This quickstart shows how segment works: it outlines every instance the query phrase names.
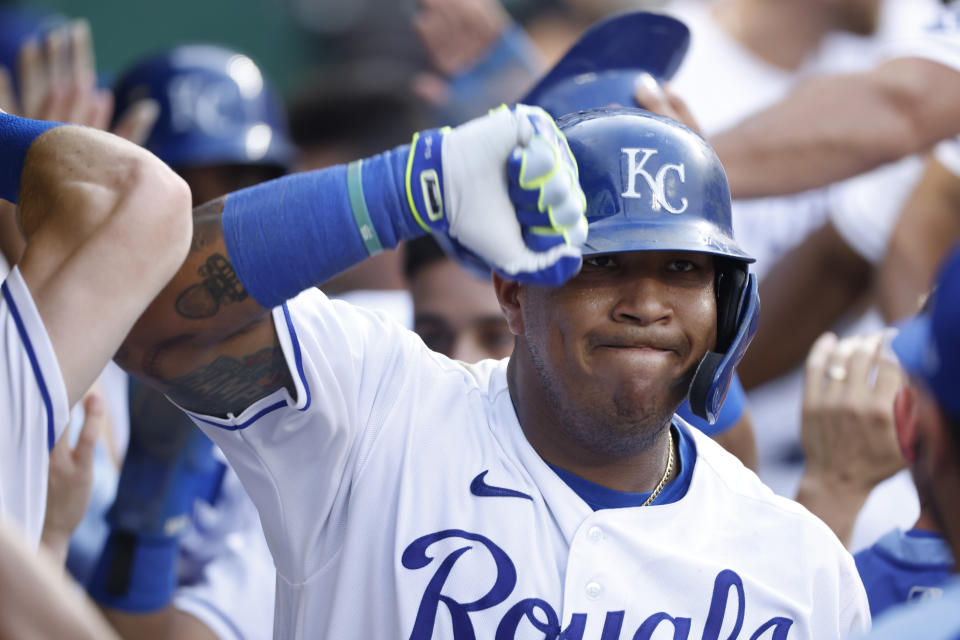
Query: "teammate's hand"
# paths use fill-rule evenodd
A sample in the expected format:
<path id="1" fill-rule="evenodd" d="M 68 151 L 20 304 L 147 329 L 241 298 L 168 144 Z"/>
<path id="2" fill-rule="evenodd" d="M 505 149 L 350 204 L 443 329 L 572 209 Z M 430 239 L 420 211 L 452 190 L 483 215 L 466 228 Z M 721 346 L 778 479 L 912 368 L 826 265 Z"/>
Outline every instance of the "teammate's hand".
<path id="1" fill-rule="evenodd" d="M 651 74 L 643 72 L 637 76 L 634 93 L 634 98 L 639 106 L 653 113 L 675 119 L 698 133 L 701 133 L 698 123 L 683 99 L 671 90 L 669 86 L 661 85 Z"/>
<path id="2" fill-rule="evenodd" d="M 427 53 L 433 67 L 448 77 L 457 75 L 477 62 L 489 49 L 510 23 L 509 16 L 497 0 L 419 0 L 420 9 L 413 22 L 414 28 Z"/>
<path id="3" fill-rule="evenodd" d="M 93 482 L 94 451 L 99 437 L 108 428 L 108 418 L 103 398 L 94 386 L 83 398 L 85 417 L 75 446 L 71 450 L 68 433 L 63 434 L 50 452 L 49 479 L 45 520 L 41 539 L 44 544 L 58 560 L 65 561 L 70 538 L 84 516 L 90 500 Z"/>
<path id="4" fill-rule="evenodd" d="M 415 217 L 428 230 L 449 236 L 458 259 L 464 260 L 461 247 L 505 278 L 538 285 L 559 286 L 579 271 L 581 246 L 586 239 L 585 197 L 580 187 L 576 163 L 563 136 L 549 115 L 540 108 L 518 105 L 512 109 L 501 108 L 452 130 L 432 131 L 417 135 L 412 146 L 407 179 L 407 194 Z"/>
<path id="5" fill-rule="evenodd" d="M 893 399 L 904 381 L 898 363 L 885 349 L 883 334 L 850 337 L 840 341 L 830 332 L 817 339 L 806 361 L 802 424 L 802 443 L 808 461 L 798 489 L 797 500 L 826 522 L 845 544 L 850 540 L 858 513 L 875 486 L 904 467 L 905 463 L 897 441 L 893 413 Z"/>
<path id="6" fill-rule="evenodd" d="M 112 91 L 97 87 L 93 44 L 89 23 L 81 18 L 63 27 L 56 28 L 45 34 L 41 40 L 31 39 L 25 42 L 18 53 L 19 99 L 15 94 L 8 70 L 0 68 L 0 108 L 23 117 L 81 125 L 106 130 L 110 124 L 114 105 Z M 113 133 L 139 144 L 145 141 L 159 114 L 159 107 L 154 100 L 146 99 L 133 104 L 118 120 Z"/>
<path id="7" fill-rule="evenodd" d="M 867 490 L 904 468 L 905 462 L 897 441 L 893 413 L 893 401 L 903 382 L 900 367 L 893 357 L 885 353 L 883 334 L 850 337 L 839 341 L 831 332 L 820 337 L 813 346 L 806 362 L 802 423 L 802 441 L 809 469 L 841 480 L 863 490 Z"/>

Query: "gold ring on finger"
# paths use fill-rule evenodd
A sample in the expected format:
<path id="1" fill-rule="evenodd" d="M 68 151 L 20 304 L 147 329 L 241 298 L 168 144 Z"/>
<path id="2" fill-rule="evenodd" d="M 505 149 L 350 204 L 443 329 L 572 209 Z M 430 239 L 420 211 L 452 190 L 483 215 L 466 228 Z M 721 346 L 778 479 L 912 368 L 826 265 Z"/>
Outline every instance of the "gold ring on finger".
<path id="1" fill-rule="evenodd" d="M 827 377 L 832 380 L 837 381 L 844 381 L 847 377 L 847 369 L 843 366 L 838 364 L 834 364 L 829 367 L 826 372 Z"/>

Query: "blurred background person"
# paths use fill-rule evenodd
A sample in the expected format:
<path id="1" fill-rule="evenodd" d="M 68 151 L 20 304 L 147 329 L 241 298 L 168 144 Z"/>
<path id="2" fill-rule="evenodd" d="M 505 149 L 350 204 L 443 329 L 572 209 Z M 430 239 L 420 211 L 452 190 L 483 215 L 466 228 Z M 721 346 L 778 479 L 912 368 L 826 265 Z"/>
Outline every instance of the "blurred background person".
<path id="1" fill-rule="evenodd" d="M 905 603 L 939 596 L 953 571 L 954 559 L 941 530 L 930 489 L 921 480 L 912 447 L 909 424 L 895 415 L 895 400 L 899 394 L 915 394 L 889 347 L 892 331 L 838 339 L 829 332 L 817 340 L 806 361 L 803 409 L 803 443 L 807 461 L 796 499 L 822 518 L 844 542 L 849 542 L 859 512 L 876 486 L 906 466 L 921 499 L 919 517 L 908 526 L 892 528 L 854 556 L 875 619 L 889 609 Z M 886 505 L 891 510 L 900 509 L 900 504 Z"/>
<path id="2" fill-rule="evenodd" d="M 927 498 L 930 518 L 942 534 L 955 559 L 960 553 L 960 516 L 956 498 L 960 489 L 960 431 L 958 427 L 960 408 L 956 391 L 960 353 L 957 328 L 960 323 L 960 254 L 955 248 L 949 254 L 938 274 L 937 283 L 929 309 L 904 325 L 892 344 L 897 357 L 910 379 L 910 385 L 899 391 L 894 408 L 899 440 L 907 459 L 911 464 L 920 492 Z M 870 638 L 901 638 L 905 637 L 950 638 L 960 633 L 960 583 L 955 576 L 940 587 L 926 591 L 921 601 L 904 607 L 892 608 L 876 620 Z"/>

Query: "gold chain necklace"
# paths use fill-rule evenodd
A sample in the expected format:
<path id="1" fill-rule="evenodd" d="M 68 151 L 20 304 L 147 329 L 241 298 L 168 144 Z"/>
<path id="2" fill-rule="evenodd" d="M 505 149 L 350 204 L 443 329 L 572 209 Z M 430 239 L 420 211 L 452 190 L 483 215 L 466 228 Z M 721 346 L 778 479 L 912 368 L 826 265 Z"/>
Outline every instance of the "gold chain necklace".
<path id="1" fill-rule="evenodd" d="M 640 506 L 645 507 L 650 505 L 660 493 L 666 484 L 669 477 L 672 471 L 674 460 L 674 446 L 672 432 L 672 428 L 668 426 L 668 459 L 665 471 L 658 484 L 645 502 Z"/>

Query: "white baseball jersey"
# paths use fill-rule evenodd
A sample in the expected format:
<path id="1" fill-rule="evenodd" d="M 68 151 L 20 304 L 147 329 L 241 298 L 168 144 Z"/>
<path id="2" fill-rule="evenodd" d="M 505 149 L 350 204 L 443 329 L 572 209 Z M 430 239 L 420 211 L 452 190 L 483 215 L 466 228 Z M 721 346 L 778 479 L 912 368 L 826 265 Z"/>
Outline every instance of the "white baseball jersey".
<path id="1" fill-rule="evenodd" d="M 838 638 L 869 626 L 869 608 L 851 557 L 824 524 L 793 502 L 775 496 L 735 459 L 706 437 L 689 428 L 684 434 L 695 446 L 688 490 L 678 501 L 658 506 L 593 510 L 534 452 L 518 423 L 506 382 L 506 359 L 468 366 L 429 351 L 418 337 L 382 316 L 308 291 L 272 313 L 296 389 L 295 399 L 283 389 L 224 419 L 193 414 L 193 419 L 220 446 L 257 506 L 277 569 L 275 638 L 532 638 L 557 637 L 597 640 L 621 638 Z"/>
<path id="2" fill-rule="evenodd" d="M 213 504 L 196 500 L 191 525 L 182 538 L 179 583 L 174 595 L 173 606 L 199 619 L 221 640 L 267 640 L 273 636 L 275 570 L 256 509 L 233 471 L 227 467 L 218 494 Z"/>
<path id="3" fill-rule="evenodd" d="M 911 37 L 907 36 L 897 39 L 890 44 L 885 53 L 887 58 L 914 57 L 926 58 L 960 71 L 960 3 L 954 1 L 948 5 L 939 7 L 939 15 L 920 33 L 916 33 Z"/>
<path id="4" fill-rule="evenodd" d="M 69 407 L 66 389 L 53 347 L 33 300 L 18 268 L 14 266 L 0 288 L 0 327 L 5 366 L 0 367 L 0 390 L 3 413 L 0 423 L 0 519 L 13 522 L 23 530 L 27 540 L 37 544 L 41 533 L 45 512 L 50 450 L 69 421 Z"/>

